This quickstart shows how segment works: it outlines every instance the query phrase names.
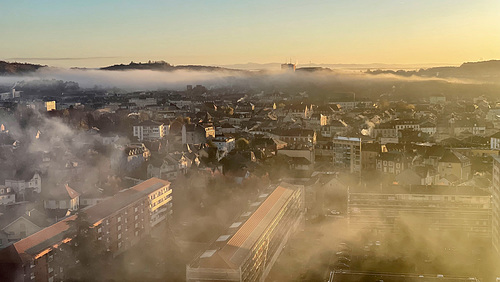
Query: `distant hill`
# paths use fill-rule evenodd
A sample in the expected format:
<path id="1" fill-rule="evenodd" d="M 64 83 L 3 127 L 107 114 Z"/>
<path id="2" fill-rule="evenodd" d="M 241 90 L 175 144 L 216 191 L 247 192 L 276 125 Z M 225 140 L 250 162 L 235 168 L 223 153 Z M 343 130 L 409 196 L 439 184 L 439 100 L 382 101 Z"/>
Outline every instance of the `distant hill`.
<path id="1" fill-rule="evenodd" d="M 182 70 L 199 71 L 232 71 L 241 72 L 242 70 L 229 69 L 227 68 L 213 66 L 191 65 L 181 65 L 175 66 L 163 61 L 157 61 L 153 62 L 149 61 L 151 62 L 143 63 L 139 62 L 139 63 L 132 62 L 127 65 L 123 64 L 109 66 L 100 68 L 102 70 L 120 71 L 129 70 L 143 70 L 166 71 Z"/>
<path id="2" fill-rule="evenodd" d="M 0 61 L 0 75 L 12 75 L 23 74 L 36 71 L 40 68 L 47 67 L 45 66 L 35 64 L 23 63 L 12 62 Z"/>
<path id="3" fill-rule="evenodd" d="M 367 70 L 366 73 L 375 75 L 380 74 L 392 74 L 402 76 L 440 77 L 447 78 L 451 77 L 460 78 L 466 78 L 488 80 L 500 78 L 500 60 L 489 60 L 491 61 L 469 62 L 464 63 L 458 67 L 435 67 L 413 71 L 399 70 Z"/>

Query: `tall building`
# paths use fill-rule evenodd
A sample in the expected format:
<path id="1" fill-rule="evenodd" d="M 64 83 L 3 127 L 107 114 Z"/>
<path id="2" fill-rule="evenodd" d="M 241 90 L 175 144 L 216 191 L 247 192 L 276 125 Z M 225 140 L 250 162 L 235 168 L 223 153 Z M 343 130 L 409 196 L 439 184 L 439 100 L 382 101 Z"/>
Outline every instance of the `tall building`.
<path id="1" fill-rule="evenodd" d="M 260 195 L 259 199 L 251 205 L 251 210 L 244 213 L 230 226 L 229 230 L 210 245 L 209 249 L 197 256 L 186 268 L 187 281 L 264 281 L 266 277 L 287 241 L 291 233 L 303 222 L 304 212 L 304 187 L 300 185 L 293 185 L 281 182 L 272 192 Z"/>
<path id="2" fill-rule="evenodd" d="M 118 255 L 139 242 L 150 233 L 152 228 L 164 220 L 170 212 L 172 195 L 171 194 L 170 182 L 156 178 L 152 178 L 123 191 L 95 205 L 84 209 L 96 240 L 102 240 L 106 248 L 114 257 Z M 8 246 L 0 251 L 0 281 L 63 281 L 66 267 L 77 262 L 63 261 L 59 253 L 61 244 L 71 243 L 72 235 L 68 233 L 71 221 L 75 220 L 77 215 L 72 215 L 29 236 Z"/>
<path id="3" fill-rule="evenodd" d="M 333 159 L 333 165 L 338 168 L 347 170 L 352 173 L 361 171 L 361 138 L 343 137 L 335 137 L 333 140 L 333 152 L 334 150 Z"/>

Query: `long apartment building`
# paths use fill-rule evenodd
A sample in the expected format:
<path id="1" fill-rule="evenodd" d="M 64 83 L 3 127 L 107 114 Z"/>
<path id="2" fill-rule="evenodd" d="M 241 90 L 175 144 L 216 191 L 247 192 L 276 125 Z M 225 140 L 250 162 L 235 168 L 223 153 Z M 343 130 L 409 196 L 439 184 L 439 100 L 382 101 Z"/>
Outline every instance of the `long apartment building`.
<path id="1" fill-rule="evenodd" d="M 304 187 L 300 185 L 294 185 L 282 183 L 269 193 L 261 194 L 256 202 L 252 203 L 249 210 L 238 217 L 225 234 L 223 234 L 210 245 L 209 249 L 200 254 L 186 267 L 187 281 L 263 281 L 266 277 L 287 241 L 291 233 L 304 221 Z"/>
<path id="2" fill-rule="evenodd" d="M 348 190 L 348 211 L 349 229 L 354 230 L 368 230 L 374 233 L 400 232 L 408 224 L 419 223 L 420 228 L 424 228 L 430 232 L 453 232 L 473 238 L 491 239 L 492 208 L 490 194 L 486 191 L 477 188 L 465 186 L 407 186 L 391 185 L 380 187 L 353 187 Z"/>
<path id="3" fill-rule="evenodd" d="M 123 191 L 95 205 L 84 209 L 93 228 L 93 233 L 96 240 L 102 240 L 106 248 L 114 257 L 118 255 L 139 242 L 150 233 L 152 228 L 167 218 L 171 208 L 172 191 L 170 187 L 170 182 L 156 178 L 152 178 Z M 58 254 L 61 244 L 71 244 L 72 234 L 69 234 L 70 222 L 76 219 L 76 215 L 72 215 L 21 240 L 16 242 L 0 251 L 0 281 L 39 281 L 48 282 L 65 280 L 64 271 L 66 265 L 73 262 L 63 261 Z"/>

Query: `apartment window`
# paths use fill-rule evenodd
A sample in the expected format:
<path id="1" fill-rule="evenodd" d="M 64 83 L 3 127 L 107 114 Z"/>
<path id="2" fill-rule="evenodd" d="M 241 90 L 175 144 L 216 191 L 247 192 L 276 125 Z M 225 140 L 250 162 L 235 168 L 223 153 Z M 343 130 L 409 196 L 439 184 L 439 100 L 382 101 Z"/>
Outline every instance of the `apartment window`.
<path id="1" fill-rule="evenodd" d="M 122 235 L 120 234 L 119 233 L 117 238 L 120 239 L 121 239 Z"/>
<path id="2" fill-rule="evenodd" d="M 139 219 L 138 218 L 138 215 L 135 215 L 135 220 Z"/>
<path id="3" fill-rule="evenodd" d="M 120 222 L 121 222 L 121 217 L 122 216 L 118 217 L 117 221 Z"/>
<path id="4" fill-rule="evenodd" d="M 98 233 L 101 233 L 102 231 L 102 227 L 99 227 L 98 229 Z"/>
<path id="5" fill-rule="evenodd" d="M 135 236 L 138 236 L 138 231 L 135 231 Z"/>
<path id="6" fill-rule="evenodd" d="M 122 230 L 121 229 L 121 225 L 118 226 L 118 231 Z"/>
<path id="7" fill-rule="evenodd" d="M 121 248 L 122 244 L 120 241 L 118 244 L 118 248 Z"/>

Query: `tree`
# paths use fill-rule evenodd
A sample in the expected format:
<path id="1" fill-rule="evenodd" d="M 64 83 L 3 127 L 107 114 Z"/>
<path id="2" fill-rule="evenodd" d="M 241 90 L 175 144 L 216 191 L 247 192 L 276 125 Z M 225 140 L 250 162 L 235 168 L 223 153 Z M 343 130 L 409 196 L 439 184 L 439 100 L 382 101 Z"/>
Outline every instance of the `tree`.
<path id="1" fill-rule="evenodd" d="M 249 141 L 247 139 L 243 138 L 239 138 L 235 143 L 235 148 L 238 150 L 245 150 L 249 149 Z"/>
<path id="2" fill-rule="evenodd" d="M 62 247 L 66 255 L 62 256 L 67 266 L 67 270 L 65 273 L 69 281 L 97 281 L 102 280 L 105 271 L 108 254 L 104 245 L 101 240 L 98 240 L 93 226 L 89 223 L 87 213 L 80 211 L 76 215 L 76 219 L 67 223 L 70 225 L 68 236 L 73 239 Z"/>

